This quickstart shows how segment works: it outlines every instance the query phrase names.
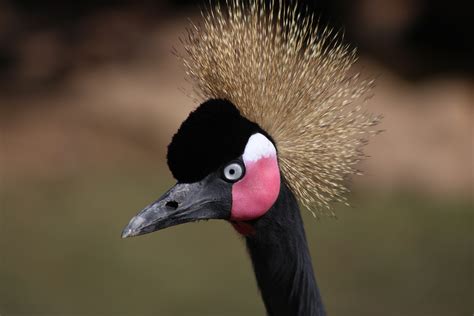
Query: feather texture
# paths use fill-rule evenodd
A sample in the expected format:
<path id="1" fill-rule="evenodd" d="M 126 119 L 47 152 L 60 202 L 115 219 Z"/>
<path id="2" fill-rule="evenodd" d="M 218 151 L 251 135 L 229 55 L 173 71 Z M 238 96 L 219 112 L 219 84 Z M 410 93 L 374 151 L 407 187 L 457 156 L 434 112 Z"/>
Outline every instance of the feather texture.
<path id="1" fill-rule="evenodd" d="M 300 203 L 316 216 L 323 213 L 332 214 L 329 202 L 336 201 L 346 203 L 346 177 L 358 173 L 355 166 L 364 156 L 361 150 L 369 135 L 377 133 L 374 128 L 379 118 L 366 112 L 361 105 L 367 97 L 373 83 L 349 71 L 356 60 L 355 51 L 340 42 L 338 33 L 319 26 L 313 15 L 307 14 L 295 3 L 288 5 L 272 1 L 268 4 L 265 0 L 244 1 L 230 0 L 224 8 L 217 5 L 203 13 L 203 22 L 199 25 L 191 24 L 186 37 L 182 41 L 185 53 L 177 55 L 182 59 L 187 75 L 195 85 L 196 98 L 203 100 L 212 98 L 226 99 L 233 103 L 246 118 L 260 125 L 276 142 L 281 170 Z"/>

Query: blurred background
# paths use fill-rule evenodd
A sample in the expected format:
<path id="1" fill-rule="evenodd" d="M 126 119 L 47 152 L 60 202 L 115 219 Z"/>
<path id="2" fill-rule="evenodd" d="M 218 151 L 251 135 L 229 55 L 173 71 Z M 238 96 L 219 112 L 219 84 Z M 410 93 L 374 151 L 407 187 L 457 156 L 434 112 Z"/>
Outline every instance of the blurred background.
<path id="1" fill-rule="evenodd" d="M 0 0 L 0 315 L 264 315 L 263 308 L 243 242 L 227 223 L 215 221 L 181 226 L 130 240 L 120 240 L 121 229 L 141 208 L 161 195 L 174 182 L 165 163 L 165 150 L 170 138 L 195 104 L 179 89 L 187 87 L 181 65 L 171 54 L 190 19 L 199 21 L 199 3 L 188 1 L 66 1 Z M 345 40 L 359 48 L 359 67 L 365 76 L 377 78 L 377 85 L 368 106 L 371 111 L 385 115 L 381 127 L 385 132 L 373 139 L 366 149 L 371 158 L 360 165 L 367 175 L 354 179 L 351 208 L 335 205 L 339 219 L 314 219 L 304 211 L 305 222 L 317 277 L 329 315 L 470 315 L 474 312 L 473 249 L 473 127 L 474 87 L 473 12 L 466 1 L 382 0 L 304 1 L 324 23 L 345 31 Z"/>

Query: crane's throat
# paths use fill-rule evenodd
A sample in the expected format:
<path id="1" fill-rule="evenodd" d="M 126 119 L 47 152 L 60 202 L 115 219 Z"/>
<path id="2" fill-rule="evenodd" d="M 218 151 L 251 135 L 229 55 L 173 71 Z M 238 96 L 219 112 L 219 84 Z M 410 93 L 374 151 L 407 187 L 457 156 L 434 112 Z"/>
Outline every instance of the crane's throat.
<path id="1" fill-rule="evenodd" d="M 254 226 L 252 226 L 252 224 L 246 222 L 232 221 L 231 222 L 231 223 L 235 230 L 240 234 L 246 237 L 252 236 L 255 235 L 256 231 Z"/>

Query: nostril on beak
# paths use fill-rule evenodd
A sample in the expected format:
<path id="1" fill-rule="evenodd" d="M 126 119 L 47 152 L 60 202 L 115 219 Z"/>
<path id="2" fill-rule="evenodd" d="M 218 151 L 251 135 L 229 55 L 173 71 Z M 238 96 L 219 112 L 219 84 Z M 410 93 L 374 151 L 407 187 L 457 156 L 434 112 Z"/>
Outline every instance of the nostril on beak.
<path id="1" fill-rule="evenodd" d="M 174 210 L 176 210 L 177 209 L 179 205 L 178 202 L 177 202 L 173 200 L 172 201 L 168 201 L 165 205 L 165 206 L 170 208 Z"/>

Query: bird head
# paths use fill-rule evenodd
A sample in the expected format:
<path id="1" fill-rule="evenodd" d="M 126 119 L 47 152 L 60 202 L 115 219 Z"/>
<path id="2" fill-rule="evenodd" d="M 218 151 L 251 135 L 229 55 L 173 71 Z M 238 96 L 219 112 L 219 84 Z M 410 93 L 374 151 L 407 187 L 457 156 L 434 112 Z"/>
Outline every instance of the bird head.
<path id="1" fill-rule="evenodd" d="M 168 165 L 177 182 L 175 186 L 133 218 L 123 233 L 124 237 L 139 235 L 177 224 L 205 219 L 225 219 L 240 225 L 263 218 L 281 194 L 283 181 L 295 196 L 298 202 L 316 216 L 325 213 L 333 214 L 329 204 L 334 201 L 346 203 L 347 178 L 359 173 L 355 165 L 365 157 L 361 147 L 366 144 L 368 136 L 378 134 L 374 127 L 380 119 L 366 111 L 360 104 L 366 100 L 373 84 L 372 80 L 365 80 L 350 69 L 356 60 L 355 51 L 337 40 L 338 36 L 328 28 L 321 28 L 312 14 L 304 15 L 295 3 L 286 6 L 283 2 L 257 0 L 247 1 L 230 0 L 224 8 L 218 5 L 203 15 L 204 21 L 199 25 L 192 24 L 182 42 L 184 46 L 184 54 L 177 53 L 196 92 L 195 99 L 203 103 L 184 121 L 168 147 Z"/>
<path id="2" fill-rule="evenodd" d="M 123 231 L 123 237 L 136 236 L 179 224 L 201 220 L 222 219 L 237 223 L 250 221 L 260 218 L 272 207 L 280 192 L 280 172 L 275 144 L 269 135 L 255 123 L 247 120 L 229 100 L 211 99 L 202 104 L 188 116 L 172 139 L 168 149 L 167 159 L 170 170 L 178 182 L 160 198 L 137 214 Z M 235 227 L 240 231 L 240 226 Z"/>

